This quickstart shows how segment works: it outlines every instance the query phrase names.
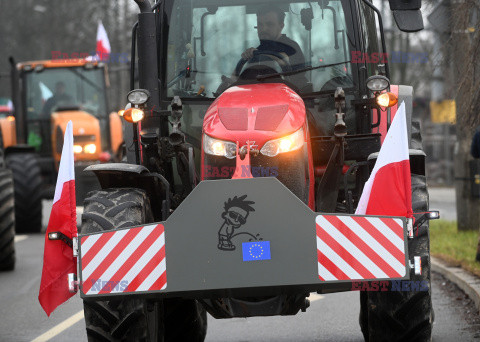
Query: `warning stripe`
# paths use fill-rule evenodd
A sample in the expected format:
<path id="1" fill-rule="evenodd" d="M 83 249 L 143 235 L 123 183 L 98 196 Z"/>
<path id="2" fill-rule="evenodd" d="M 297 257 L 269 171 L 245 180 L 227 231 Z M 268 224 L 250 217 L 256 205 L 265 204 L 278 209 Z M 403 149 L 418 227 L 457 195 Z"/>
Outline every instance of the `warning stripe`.
<path id="1" fill-rule="evenodd" d="M 112 263 L 117 257 L 127 246 L 131 241 L 140 231 L 139 229 L 130 229 L 122 238 L 108 254 L 104 258 L 101 262 L 95 269 L 88 277 L 92 279 L 107 279 L 101 277 L 104 272 L 110 267 Z M 89 282 L 84 284 L 83 290 L 86 292 L 90 289 L 94 282 Z M 87 273 L 85 270 L 84 273 L 87 277 Z"/>
<path id="2" fill-rule="evenodd" d="M 356 217 L 352 219 L 354 219 L 357 223 L 368 231 L 375 240 L 376 240 L 383 246 L 398 260 L 400 264 L 404 265 L 404 261 L 405 257 L 403 250 L 401 250 L 390 240 L 383 234 L 368 220 L 362 217 Z"/>
<path id="3" fill-rule="evenodd" d="M 387 226 L 402 240 L 404 239 L 403 226 L 401 220 L 395 219 L 379 218 L 375 218 L 378 220 L 379 220 Z"/>
<path id="4" fill-rule="evenodd" d="M 145 283 L 148 288 L 161 289 L 166 287 L 166 272 L 164 226 L 160 224 L 133 228 L 93 235 L 81 238 L 82 284 L 82 290 L 86 295 L 116 292 L 129 292 L 134 291 Z"/>
<path id="5" fill-rule="evenodd" d="M 128 264 L 130 257 L 139 249 L 138 253 L 141 253 L 141 250 L 147 250 L 149 247 L 155 240 L 158 236 L 154 232 L 155 225 L 147 226 L 139 230 L 140 232 L 132 240 L 129 244 L 118 256 L 116 260 L 112 262 L 111 266 L 100 276 L 100 279 L 110 279 L 114 281 L 121 281 L 122 277 L 119 276 L 118 271 L 124 264 Z M 144 242 L 145 246 L 139 246 Z M 99 291 L 102 293 L 109 293 L 105 292 Z M 133 265 L 137 260 L 133 263 L 130 264 Z"/>
<path id="6" fill-rule="evenodd" d="M 367 251 L 371 260 L 375 260 L 375 263 L 390 277 L 399 277 L 403 269 L 404 272 L 404 266 L 397 260 L 377 241 L 350 217 L 344 217 L 346 216 L 337 218 L 343 225 L 343 229 L 347 229 L 352 232 L 349 236 L 356 241 L 356 244 L 359 243 L 362 251 Z"/>
<path id="7" fill-rule="evenodd" d="M 151 258 L 148 262 L 143 268 L 134 278 L 128 285 L 128 292 L 138 291 L 137 290 L 140 286 L 153 271 L 157 265 L 159 265 L 161 260 L 165 257 L 165 250 L 163 246 L 162 249 L 156 253 L 154 257 Z"/>
<path id="8" fill-rule="evenodd" d="M 144 254 L 150 255 L 146 253 L 149 251 L 156 248 L 155 244 L 158 240 L 161 235 L 159 230 L 154 230 L 138 247 L 131 255 L 111 278 L 114 280 L 124 279 L 127 280 L 127 275 L 132 273 L 132 269 L 135 269 L 137 264 L 142 264 L 142 258 L 146 258 Z M 101 293 L 107 293 L 110 291 L 105 291 L 102 289 Z"/>
<path id="9" fill-rule="evenodd" d="M 392 219 L 391 222 L 380 218 L 370 217 L 364 217 L 368 221 L 380 232 L 397 247 L 397 249 L 403 253 L 405 252 L 404 236 L 403 229 L 403 222 L 399 219 Z M 386 221 L 391 224 L 386 224 L 385 220 Z"/>
<path id="10" fill-rule="evenodd" d="M 150 291 L 155 290 L 162 290 L 166 288 L 166 272 L 165 270 L 162 274 L 156 281 L 148 290 Z"/>
<path id="11" fill-rule="evenodd" d="M 97 254 L 100 249 L 105 245 L 112 236 L 112 234 L 108 234 L 104 233 L 105 234 L 98 234 L 90 237 L 86 242 L 85 249 L 82 243 L 82 268 L 85 268 Z M 93 242 L 89 249 L 88 247 L 88 242 Z"/>
<path id="12" fill-rule="evenodd" d="M 131 267 L 126 274 L 122 278 L 129 286 L 137 275 L 143 268 L 156 254 L 160 250 L 164 244 L 164 234 L 162 233 L 153 243 L 147 250 Z M 117 292 L 122 292 L 117 290 L 113 290 L 112 293 Z"/>
<path id="13" fill-rule="evenodd" d="M 333 250 L 339 255 L 342 255 L 343 259 L 357 272 L 361 275 L 361 279 L 375 278 L 375 276 L 351 253 L 341 245 L 324 230 L 317 225 L 317 236 L 329 246 Z"/>
<path id="14" fill-rule="evenodd" d="M 339 271 L 348 277 L 343 279 L 363 279 L 342 257 L 334 251 L 319 238 L 317 236 L 317 246 L 318 250 L 335 266 L 330 268 L 326 266 L 329 271 L 339 279 Z"/>
<path id="15" fill-rule="evenodd" d="M 327 271 L 330 274 L 336 279 L 349 279 L 349 276 L 348 276 L 343 272 L 341 268 L 338 267 L 328 258 L 319 250 L 317 250 L 318 263 L 322 265 Z"/>
<path id="16" fill-rule="evenodd" d="M 352 216 L 318 215 L 316 219 L 316 226 L 318 261 L 318 272 L 320 280 L 354 280 L 363 279 L 396 278 L 402 277 L 406 274 L 405 263 L 405 257 L 403 237 L 399 239 L 399 231 L 403 232 L 403 222 L 398 219 Z"/>
<path id="17" fill-rule="evenodd" d="M 339 280 L 334 276 L 324 267 L 320 261 L 322 258 L 319 254 L 317 263 L 318 267 L 318 272 L 320 280 L 325 281 L 332 281 Z"/>
<path id="18" fill-rule="evenodd" d="M 128 232 L 128 230 L 120 230 L 120 231 L 104 233 L 110 235 L 108 239 L 101 248 L 98 246 L 102 238 L 95 244 L 89 252 L 90 254 L 94 251 L 93 249 L 97 250 L 95 255 L 94 255 L 89 263 L 84 266 L 82 264 L 83 274 L 84 278 L 89 278 L 90 276 L 107 256 L 111 250 L 115 247 Z"/>
<path id="19" fill-rule="evenodd" d="M 371 259 L 364 253 L 353 243 L 346 237 L 333 225 L 323 216 L 318 216 L 316 220 L 317 226 L 321 226 L 330 236 L 346 249 L 349 250 L 352 255 L 374 275 L 374 278 L 387 278 L 387 274 L 379 268 L 377 264 Z M 319 229 L 320 227 L 316 228 Z"/>

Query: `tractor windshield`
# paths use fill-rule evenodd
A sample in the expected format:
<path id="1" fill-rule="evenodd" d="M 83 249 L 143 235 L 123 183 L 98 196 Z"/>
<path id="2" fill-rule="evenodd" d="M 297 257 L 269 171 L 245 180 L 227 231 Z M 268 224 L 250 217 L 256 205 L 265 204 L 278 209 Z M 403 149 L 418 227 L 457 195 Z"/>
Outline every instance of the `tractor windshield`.
<path id="1" fill-rule="evenodd" d="M 346 20 L 350 15 L 350 1 L 299 1 L 207 0 L 179 0 L 174 3 L 170 16 L 165 87 L 169 98 L 179 94 L 182 98 L 195 97 L 215 98 L 232 84 L 259 82 L 257 76 L 300 70 L 312 67 L 311 71 L 305 71 L 283 77 L 281 81 L 291 85 L 300 95 L 335 90 L 338 85 L 344 88 L 354 87 L 350 59 L 351 42 L 354 40 L 349 31 Z"/>
<path id="2" fill-rule="evenodd" d="M 82 67 L 67 67 L 65 68 L 46 68 L 38 72 L 34 71 L 29 72 L 25 75 L 26 81 L 26 98 L 27 120 L 45 119 L 49 119 L 52 112 L 64 108 L 71 108 L 75 107 L 85 111 L 99 118 L 107 117 L 105 88 L 104 77 L 104 70 L 100 68 L 90 69 L 86 69 Z"/>

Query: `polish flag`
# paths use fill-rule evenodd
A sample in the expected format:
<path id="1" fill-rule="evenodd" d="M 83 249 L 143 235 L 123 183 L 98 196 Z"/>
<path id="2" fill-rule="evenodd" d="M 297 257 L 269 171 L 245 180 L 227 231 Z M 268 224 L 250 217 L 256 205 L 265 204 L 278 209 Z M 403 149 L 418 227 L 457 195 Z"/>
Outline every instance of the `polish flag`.
<path id="1" fill-rule="evenodd" d="M 109 54 L 110 56 L 111 49 L 107 33 L 101 21 L 99 21 L 97 32 L 96 45 L 96 50 L 97 58 L 101 61 L 105 61 L 109 59 Z"/>
<path id="2" fill-rule="evenodd" d="M 375 165 L 370 177 L 366 183 L 355 214 L 364 215 L 380 215 L 412 217 L 411 188 L 411 180 L 407 130 L 405 104 L 402 103 L 395 116 L 381 148 Z"/>
<path id="3" fill-rule="evenodd" d="M 59 232 L 71 239 L 77 236 L 76 217 L 75 182 L 74 173 L 73 132 L 72 125 L 72 121 L 69 121 L 66 128 L 55 193 L 52 208 L 45 239 L 43 268 L 39 294 L 39 301 L 42 307 L 48 316 L 61 304 L 75 294 L 68 291 L 68 274 L 72 273 L 76 274 L 76 258 L 73 257 L 73 250 L 64 242 L 60 240 L 48 240 L 48 234 L 54 232 Z"/>

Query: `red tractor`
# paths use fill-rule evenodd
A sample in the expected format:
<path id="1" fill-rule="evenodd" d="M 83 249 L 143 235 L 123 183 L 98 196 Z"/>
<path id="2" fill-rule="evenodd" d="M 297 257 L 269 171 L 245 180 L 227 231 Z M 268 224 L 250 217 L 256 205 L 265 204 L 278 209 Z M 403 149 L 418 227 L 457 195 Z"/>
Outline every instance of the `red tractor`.
<path id="1" fill-rule="evenodd" d="M 414 228 L 406 217 L 373 217 L 354 215 L 361 193 L 398 105 L 404 102 L 409 133 L 413 212 L 428 212 L 425 164 L 418 123 L 412 122 L 412 87 L 391 85 L 381 15 L 369 0 L 282 1 L 264 0 L 163 0 L 152 6 L 145 0 L 136 0 L 141 12 L 133 29 L 132 84 L 123 118 L 129 123 L 125 132 L 127 163 L 93 165 L 86 169 L 96 174 L 103 190 L 92 192 L 86 200 L 80 234 L 73 248 L 79 259 L 79 290 L 84 303 L 87 334 L 90 341 L 118 340 L 133 341 L 203 341 L 206 335 L 206 311 L 216 318 L 291 315 L 307 310 L 309 292 L 327 293 L 353 290 L 352 282 L 384 281 L 390 291 L 361 293 L 360 325 L 366 341 L 430 340 L 433 321 L 431 294 L 428 222 L 419 218 Z M 389 0 L 398 27 L 403 31 L 417 31 L 423 29 L 419 1 Z M 379 242 L 370 239 L 369 228 L 385 234 L 395 232 L 388 247 L 377 247 Z M 325 241 L 317 235 L 320 225 L 342 233 Z M 404 280 L 423 287 L 406 291 L 394 291 Z M 351 233 L 364 221 L 373 222 L 354 240 Z M 139 89 L 134 85 L 136 49 L 138 53 Z M 339 249 L 335 252 L 319 254 L 324 242 Z M 368 269 L 367 276 L 351 270 L 357 266 Z M 369 257 L 356 252 L 364 248 L 373 250 Z M 376 19 L 381 37 L 377 37 Z"/>

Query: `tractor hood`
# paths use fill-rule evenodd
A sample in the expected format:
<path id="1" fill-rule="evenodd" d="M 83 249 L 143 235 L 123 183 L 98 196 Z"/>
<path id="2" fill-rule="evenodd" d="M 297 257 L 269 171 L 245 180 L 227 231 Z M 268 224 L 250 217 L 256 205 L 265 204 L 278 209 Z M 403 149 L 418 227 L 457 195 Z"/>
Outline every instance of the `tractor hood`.
<path id="1" fill-rule="evenodd" d="M 51 117 L 52 129 L 52 143 L 55 161 L 58 162 L 61 154 L 63 143 L 63 137 L 68 121 L 72 121 L 73 125 L 74 145 L 78 145 L 82 147 L 82 152 L 75 152 L 75 160 L 98 160 L 101 150 L 100 126 L 99 121 L 96 117 L 84 111 L 78 110 L 67 110 L 53 113 Z M 94 144 L 96 147 L 93 153 L 85 151 L 84 146 Z"/>
<path id="2" fill-rule="evenodd" d="M 248 141 L 253 142 L 261 148 L 265 142 L 293 133 L 304 126 L 306 118 L 304 102 L 298 94 L 284 84 L 268 83 L 236 86 L 228 89 L 214 101 L 208 110 L 204 119 L 203 132 L 214 138 L 235 142 L 239 141 L 240 147 Z"/>

